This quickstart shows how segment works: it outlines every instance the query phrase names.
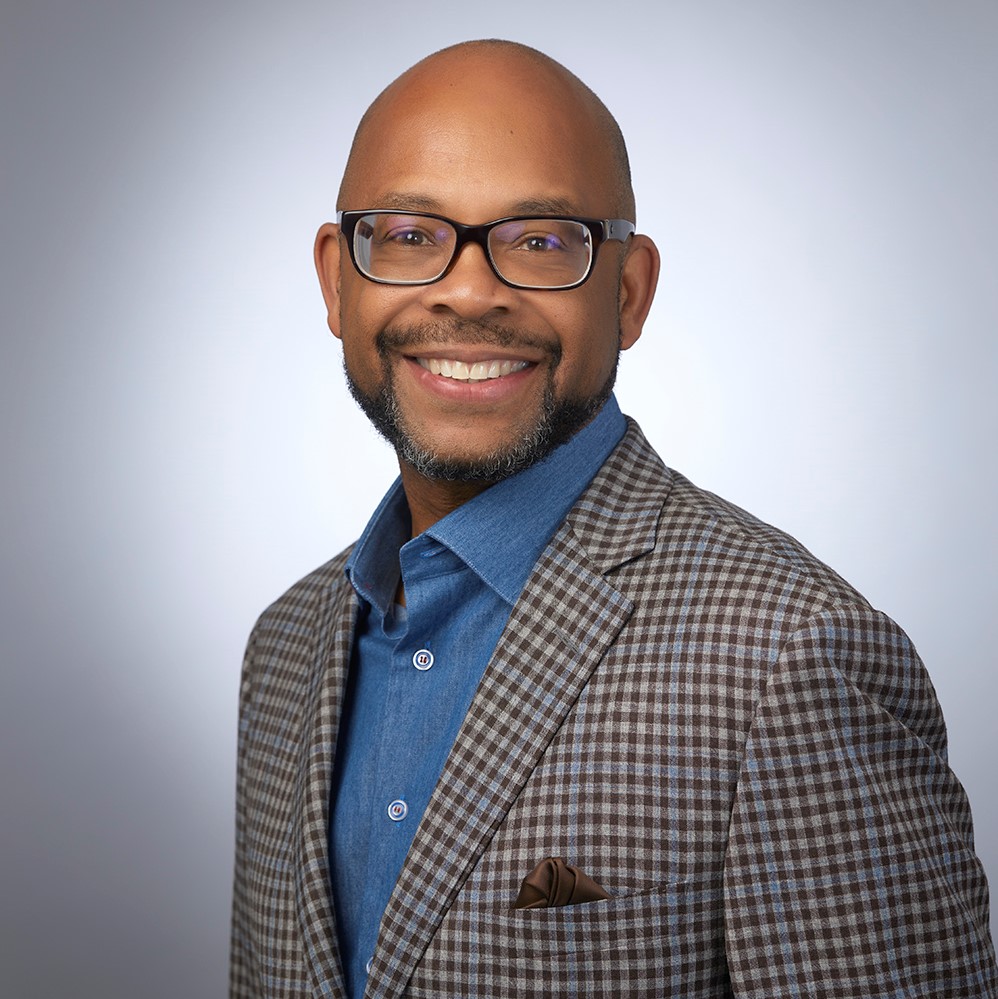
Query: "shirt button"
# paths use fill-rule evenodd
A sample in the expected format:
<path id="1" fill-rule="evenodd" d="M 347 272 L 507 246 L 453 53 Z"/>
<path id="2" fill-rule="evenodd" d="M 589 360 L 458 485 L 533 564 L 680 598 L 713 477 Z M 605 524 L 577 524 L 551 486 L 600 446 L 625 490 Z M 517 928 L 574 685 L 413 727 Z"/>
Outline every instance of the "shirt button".
<path id="1" fill-rule="evenodd" d="M 420 671 L 427 671 L 433 666 L 434 660 L 433 654 L 428 649 L 420 649 L 413 655 L 412 662 L 416 669 Z"/>
<path id="2" fill-rule="evenodd" d="M 390 803 L 387 809 L 389 818 L 393 821 L 398 822 L 402 821 L 406 816 L 408 812 L 408 806 L 402 799 L 397 799 Z"/>
<path id="3" fill-rule="evenodd" d="M 370 974 L 373 962 L 373 957 L 366 962 L 365 969 L 365 973 L 369 975 Z"/>

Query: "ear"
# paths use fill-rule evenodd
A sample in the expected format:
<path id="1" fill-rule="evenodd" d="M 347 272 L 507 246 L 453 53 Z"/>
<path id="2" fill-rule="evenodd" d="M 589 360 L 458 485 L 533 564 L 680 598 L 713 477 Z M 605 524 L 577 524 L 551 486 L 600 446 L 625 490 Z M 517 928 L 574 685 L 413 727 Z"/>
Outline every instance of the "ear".
<path id="1" fill-rule="evenodd" d="M 332 223 L 324 223 L 317 232 L 314 248 L 314 259 L 319 281 L 327 311 L 327 323 L 331 332 L 338 338 L 341 336 L 339 319 L 340 299 L 340 267 L 341 255 L 340 250 L 339 227 Z"/>
<path id="2" fill-rule="evenodd" d="M 632 346 L 640 336 L 655 294 L 660 266 L 659 251 L 651 238 L 643 234 L 635 234 L 631 239 L 621 272 L 619 299 L 619 316 L 621 336 L 621 348 L 626 349 Z"/>

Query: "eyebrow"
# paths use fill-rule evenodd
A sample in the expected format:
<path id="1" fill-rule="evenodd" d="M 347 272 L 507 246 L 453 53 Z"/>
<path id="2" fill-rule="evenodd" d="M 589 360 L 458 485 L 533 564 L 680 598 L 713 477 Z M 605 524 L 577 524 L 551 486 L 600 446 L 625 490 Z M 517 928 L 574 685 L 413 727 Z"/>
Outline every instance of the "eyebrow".
<path id="1" fill-rule="evenodd" d="M 527 214 L 579 215 L 578 205 L 566 198 L 556 197 L 540 197 L 542 198 L 529 199 L 519 202 L 512 206 L 510 214 L 518 215 Z"/>
<path id="2" fill-rule="evenodd" d="M 411 192 L 390 191 L 386 193 L 381 197 L 377 199 L 377 207 L 386 209 L 423 211 L 440 213 L 441 203 L 432 197 Z"/>
<path id="3" fill-rule="evenodd" d="M 579 215 L 578 206 L 568 198 L 556 197 L 538 197 L 523 200 L 510 205 L 501 217 L 523 215 Z M 382 209 L 405 211 L 422 211 L 444 215 L 442 203 L 430 196 L 413 192 L 389 191 L 377 199 L 377 208 Z"/>

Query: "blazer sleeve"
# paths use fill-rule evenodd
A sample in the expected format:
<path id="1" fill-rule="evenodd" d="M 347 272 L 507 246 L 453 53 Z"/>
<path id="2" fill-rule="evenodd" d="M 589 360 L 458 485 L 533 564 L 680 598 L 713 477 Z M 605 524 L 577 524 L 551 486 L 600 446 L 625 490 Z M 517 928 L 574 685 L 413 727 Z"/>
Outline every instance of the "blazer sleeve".
<path id="1" fill-rule="evenodd" d="M 974 852 L 970 809 L 964 790 L 946 763 L 946 731 L 931 682 L 908 638 L 890 619 L 864 606 L 823 611 L 794 632 L 784 644 L 761 697 L 750 730 L 733 807 L 724 874 L 726 946 L 733 991 L 740 999 L 913 997 L 998 997 L 994 949 L 990 938 L 988 891 L 984 871 Z"/>
<path id="2" fill-rule="evenodd" d="M 246 805 L 243 787 L 247 778 L 244 740 L 250 691 L 252 686 L 252 669 L 256 632 L 248 642 L 243 664 L 239 702 L 239 739 L 237 757 L 237 779 L 234 876 L 233 885 L 229 979 L 229 999 L 256 999 L 265 995 L 253 954 L 250 918 L 245 882 L 247 868 L 246 857 Z"/>

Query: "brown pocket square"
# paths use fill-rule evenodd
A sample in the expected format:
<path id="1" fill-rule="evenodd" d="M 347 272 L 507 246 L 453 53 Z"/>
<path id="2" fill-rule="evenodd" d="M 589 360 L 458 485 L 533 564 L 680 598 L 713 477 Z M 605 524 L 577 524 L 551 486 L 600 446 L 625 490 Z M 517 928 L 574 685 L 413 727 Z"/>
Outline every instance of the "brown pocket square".
<path id="1" fill-rule="evenodd" d="M 565 906 L 601 900 L 609 898 L 605 891 L 594 881 L 575 867 L 568 865 L 560 858 L 545 858 L 524 878 L 513 909 L 530 909 Z"/>

